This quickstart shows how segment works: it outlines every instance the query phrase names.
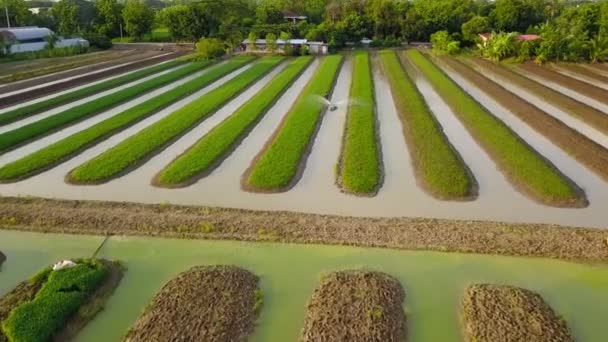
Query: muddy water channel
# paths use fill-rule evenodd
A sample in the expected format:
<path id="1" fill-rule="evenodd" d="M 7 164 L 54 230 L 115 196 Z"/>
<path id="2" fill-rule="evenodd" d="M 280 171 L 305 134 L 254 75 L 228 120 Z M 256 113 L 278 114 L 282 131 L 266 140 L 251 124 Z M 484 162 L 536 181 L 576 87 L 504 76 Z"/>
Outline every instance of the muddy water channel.
<path id="1" fill-rule="evenodd" d="M 587 265 L 542 259 L 371 249 L 333 246 L 166 239 L 126 237 L 111 237 L 103 245 L 97 256 L 123 261 L 127 269 L 124 279 L 101 313 L 78 336 L 77 341 L 96 342 L 119 341 L 155 294 L 167 281 L 194 265 L 233 264 L 246 268 L 260 276 L 264 299 L 260 317 L 251 341 L 296 341 L 303 324 L 306 303 L 323 273 L 337 270 L 362 268 L 386 272 L 398 278 L 406 292 L 405 309 L 409 334 L 408 342 L 461 342 L 458 313 L 458 304 L 466 285 L 475 282 L 484 282 L 517 285 L 541 293 L 550 305 L 566 319 L 577 340 L 588 342 L 605 341 L 604 317 L 608 316 L 608 266 Z M 0 295 L 45 266 L 59 259 L 92 255 L 104 239 L 100 237 L 44 234 L 4 231 L 0 230 L 0 249 L 9 257 L 0 271 Z"/>
<path id="2" fill-rule="evenodd" d="M 301 178 L 290 191 L 276 194 L 262 194 L 243 191 L 240 185 L 242 175 L 275 130 L 319 65 L 315 60 L 274 105 L 231 155 L 226 158 L 213 172 L 192 185 L 181 189 L 154 188 L 150 183 L 153 177 L 172 160 L 226 118 L 270 81 L 283 67 L 278 68 L 247 90 L 227 103 L 224 107 L 137 169 L 121 177 L 99 186 L 77 186 L 65 184 L 64 177 L 69 171 L 96 156 L 181 107 L 243 72 L 245 67 L 106 140 L 56 167 L 29 179 L 11 184 L 0 184 L 0 194 L 6 196 L 30 195 L 51 198 L 201 205 L 266 210 L 283 210 L 323 214 L 381 217 L 425 217 L 535 223 L 551 223 L 568 225 L 607 228 L 608 216 L 605 206 L 608 201 L 608 185 L 569 156 L 497 104 L 480 90 L 453 75 L 454 79 L 478 101 L 510 126 L 523 138 L 584 189 L 591 205 L 582 209 L 552 208 L 535 203 L 514 190 L 454 116 L 450 109 L 424 80 L 417 79 L 417 85 L 445 131 L 446 136 L 464 158 L 479 184 L 479 196 L 476 201 L 462 202 L 440 201 L 428 195 L 418 186 L 412 169 L 408 147 L 403 137 L 401 123 L 394 105 L 390 89 L 380 69 L 374 66 L 373 75 L 385 181 L 375 197 L 359 197 L 342 193 L 336 185 L 335 167 L 339 157 L 346 110 L 341 107 L 324 115 Z M 68 135 L 65 130 L 1 156 L 0 166 L 18 159 Z M 351 80 L 351 63 L 347 60 L 341 70 L 332 94 L 332 101 L 339 102 L 348 98 Z M 88 127 L 99 119 L 92 118 L 68 129 L 76 131 Z M 109 117 L 118 113 L 112 110 L 99 116 Z M 124 105 L 133 106 L 142 100 L 138 99 Z"/>

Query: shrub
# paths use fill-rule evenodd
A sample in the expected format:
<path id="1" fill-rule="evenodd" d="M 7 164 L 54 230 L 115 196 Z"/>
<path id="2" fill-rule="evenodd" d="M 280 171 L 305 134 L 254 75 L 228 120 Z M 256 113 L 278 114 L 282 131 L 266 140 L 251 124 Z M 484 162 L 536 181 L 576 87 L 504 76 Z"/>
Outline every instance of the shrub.
<path id="1" fill-rule="evenodd" d="M 431 35 L 431 42 L 433 46 L 433 50 L 441 53 L 452 54 L 457 54 L 460 50 L 460 42 L 452 39 L 447 31 L 438 31 Z"/>
<path id="2" fill-rule="evenodd" d="M 213 38 L 201 38 L 196 45 L 196 50 L 197 56 L 201 58 L 206 59 L 220 58 L 226 53 L 224 45 L 219 39 Z"/>
<path id="3" fill-rule="evenodd" d="M 107 36 L 92 32 L 88 33 L 87 33 L 82 37 L 87 40 L 88 40 L 91 47 L 95 47 L 101 49 L 108 49 L 112 47 L 112 42 Z"/>

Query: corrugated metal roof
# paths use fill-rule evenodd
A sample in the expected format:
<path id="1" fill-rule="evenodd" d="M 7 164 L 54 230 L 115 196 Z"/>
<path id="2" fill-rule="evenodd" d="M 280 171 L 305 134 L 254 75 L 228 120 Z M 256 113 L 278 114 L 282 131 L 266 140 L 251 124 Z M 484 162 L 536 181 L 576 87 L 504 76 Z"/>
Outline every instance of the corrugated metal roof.
<path id="1" fill-rule="evenodd" d="M 12 38 L 19 41 L 24 40 L 28 40 L 35 39 L 44 38 L 51 35 L 52 31 L 47 28 L 33 27 L 24 27 L 22 28 L 0 28 L 0 32 L 4 32 L 5 36 L 8 32 L 8 35 Z"/>

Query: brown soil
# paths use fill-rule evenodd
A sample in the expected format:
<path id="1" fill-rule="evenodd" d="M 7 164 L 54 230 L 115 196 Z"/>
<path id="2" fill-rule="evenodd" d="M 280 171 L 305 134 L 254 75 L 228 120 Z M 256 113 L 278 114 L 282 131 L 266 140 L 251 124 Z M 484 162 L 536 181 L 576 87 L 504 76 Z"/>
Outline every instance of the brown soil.
<path id="1" fill-rule="evenodd" d="M 259 211 L 191 206 L 157 205 L 111 202 L 52 200 L 48 199 L 0 197 L 0 228 L 5 229 L 44 232 L 82 234 L 135 235 L 204 239 L 254 241 L 274 241 L 288 243 L 307 243 L 345 245 L 416 250 L 450 251 L 457 252 L 542 257 L 591 262 L 608 262 L 608 248 L 605 241 L 608 236 L 607 230 L 568 227 L 564 226 L 543 224 L 515 224 L 485 221 L 467 221 L 421 218 L 364 218 L 310 214 L 276 211 Z"/>
<path id="2" fill-rule="evenodd" d="M 510 92 L 497 83 L 458 61 L 452 58 L 441 59 L 458 73 L 481 89 L 497 102 L 538 132 L 550 140 L 571 156 L 605 180 L 608 180 L 608 150 L 537 107 Z"/>
<path id="3" fill-rule="evenodd" d="M 6 261 L 6 257 L 5 255 L 1 250 L 0 253 L 0 271 L 1 269 L 2 264 Z"/>
<path id="4" fill-rule="evenodd" d="M 586 64 L 587 67 L 598 70 L 606 72 L 608 72 L 608 64 L 606 63 L 595 63 L 591 64 Z"/>
<path id="5" fill-rule="evenodd" d="M 29 301 L 33 300 L 35 296 L 46 280 L 46 277 L 42 277 L 36 280 L 38 281 L 27 280 L 19 284 L 12 290 L 0 298 L 0 323 L 4 321 L 9 315 L 12 310 L 21 305 Z M 0 342 L 8 342 L 8 338 L 3 333 L 0 328 Z"/>
<path id="6" fill-rule="evenodd" d="M 332 273 L 323 278 L 321 284 L 315 290 L 308 304 L 306 317 L 300 341 L 305 342 L 321 341 L 336 342 L 342 341 L 357 342 L 398 342 L 405 341 L 406 332 L 404 312 L 402 306 L 405 294 L 398 280 L 384 273 L 360 271 L 342 271 Z"/>
<path id="7" fill-rule="evenodd" d="M 564 320 L 559 317 L 543 299 L 540 295 L 525 289 L 509 286 L 482 284 L 475 284 L 467 288 L 462 304 L 462 318 L 464 327 L 465 340 L 471 342 L 479 341 L 490 342 L 574 342 Z"/>
<path id="8" fill-rule="evenodd" d="M 125 341 L 209 341 L 220 342 L 245 341 L 253 330 L 258 306 L 258 277 L 248 271 L 232 266 L 208 266 L 204 267 L 195 267 L 179 275 L 164 286 L 126 336 Z"/>
<path id="9" fill-rule="evenodd" d="M 152 52 L 148 52 L 143 55 L 139 54 L 112 62 L 107 65 L 90 67 L 90 69 L 106 68 L 110 66 L 124 63 L 135 60 L 132 64 L 122 66 L 102 72 L 84 76 L 59 83 L 50 85 L 32 90 L 19 93 L 3 98 L 0 108 L 11 106 L 22 102 L 85 84 L 105 78 L 148 66 L 181 56 L 183 54 L 178 52 L 153 58 L 148 58 L 160 53 Z M 60 79 L 93 71 L 86 69 L 84 70 L 80 69 L 68 73 L 57 76 L 51 76 L 44 82 L 51 82 L 53 78 Z M 36 85 L 42 81 L 36 80 Z"/>
<path id="10" fill-rule="evenodd" d="M 547 67 L 538 65 L 532 62 L 520 64 L 516 69 L 519 69 L 524 76 L 528 73 L 532 74 L 573 90 L 598 101 L 604 104 L 608 104 L 608 90 L 603 89 L 587 83 L 562 74 Z"/>
<path id="11" fill-rule="evenodd" d="M 600 131 L 608 135 L 608 115 L 594 108 L 543 85 L 537 82 L 512 71 L 503 66 L 481 58 L 463 59 L 477 67 L 487 70 L 501 77 L 539 97 L 551 104 L 563 110 L 572 116 L 576 117 Z"/>
<path id="12" fill-rule="evenodd" d="M 582 76 L 588 78 L 601 82 L 608 83 L 608 77 L 600 73 L 594 71 L 582 65 L 574 64 L 557 64 L 556 67 L 563 69 Z"/>

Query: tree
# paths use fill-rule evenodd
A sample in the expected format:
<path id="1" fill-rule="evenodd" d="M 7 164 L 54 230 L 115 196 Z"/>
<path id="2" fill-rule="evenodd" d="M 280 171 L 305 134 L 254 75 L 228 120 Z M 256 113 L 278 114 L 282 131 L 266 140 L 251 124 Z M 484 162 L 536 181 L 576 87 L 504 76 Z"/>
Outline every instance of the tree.
<path id="1" fill-rule="evenodd" d="M 153 11 L 144 4 L 136 0 L 128 1 L 122 13 L 123 20 L 125 24 L 125 28 L 128 34 L 134 37 L 141 39 L 142 36 L 150 31 L 153 23 L 154 17 Z"/>
<path id="2" fill-rule="evenodd" d="M 591 39 L 590 39 L 587 46 L 589 51 L 589 60 L 593 63 L 599 62 L 608 59 L 608 37 L 598 35 Z"/>
<path id="3" fill-rule="evenodd" d="M 274 53 L 277 49 L 277 38 L 275 34 L 271 33 L 270 33 L 266 35 L 266 47 L 269 52 Z"/>
<path id="4" fill-rule="evenodd" d="M 431 42 L 433 46 L 433 50 L 441 53 L 454 54 L 458 53 L 460 49 L 460 42 L 451 39 L 449 34 L 447 30 L 442 30 L 435 33 L 431 35 Z"/>
<path id="5" fill-rule="evenodd" d="M 248 49 L 251 51 L 255 51 L 256 49 L 256 42 L 258 38 L 257 34 L 253 31 L 249 33 L 248 38 L 249 43 L 248 45 Z"/>
<path id="6" fill-rule="evenodd" d="M 515 38 L 516 34 L 512 32 L 507 33 L 501 32 L 502 33 L 493 34 L 491 39 L 486 42 L 482 49 L 482 52 L 484 56 L 495 61 L 498 61 L 514 55 L 516 51 L 516 45 Z"/>
<path id="7" fill-rule="evenodd" d="M 478 40 L 478 34 L 488 32 L 491 30 L 489 18 L 480 16 L 475 16 L 465 23 L 463 24 L 461 29 L 462 33 L 463 39 L 468 42 L 474 42 Z"/>
<path id="8" fill-rule="evenodd" d="M 291 44 L 289 44 L 289 40 L 292 38 L 290 33 L 286 32 L 281 32 L 279 38 L 280 39 L 284 42 L 284 47 L 283 51 L 285 55 L 292 55 L 293 51 Z"/>
<path id="9" fill-rule="evenodd" d="M 109 37 L 117 37 L 120 33 L 120 25 L 122 21 L 121 13 L 123 9 L 122 5 L 117 2 L 117 0 L 96 0 L 94 4 L 98 14 L 96 28 L 97 33 Z"/>
<path id="10" fill-rule="evenodd" d="M 11 27 L 27 26 L 31 19 L 31 15 L 28 6 L 24 0 L 0 0 L 0 27 L 7 27 L 6 16 L 5 10 L 7 9 Z"/>
<path id="11" fill-rule="evenodd" d="M 219 58 L 225 54 L 225 48 L 223 43 L 219 39 L 213 38 L 201 38 L 196 45 L 197 56 L 201 58 L 206 59 Z"/>
<path id="12" fill-rule="evenodd" d="M 58 32 L 62 34 L 71 34 L 79 31 L 79 19 L 78 15 L 79 11 L 79 7 L 76 1 L 70 0 L 62 0 L 53 5 L 52 12 L 54 17 L 58 19 Z"/>

